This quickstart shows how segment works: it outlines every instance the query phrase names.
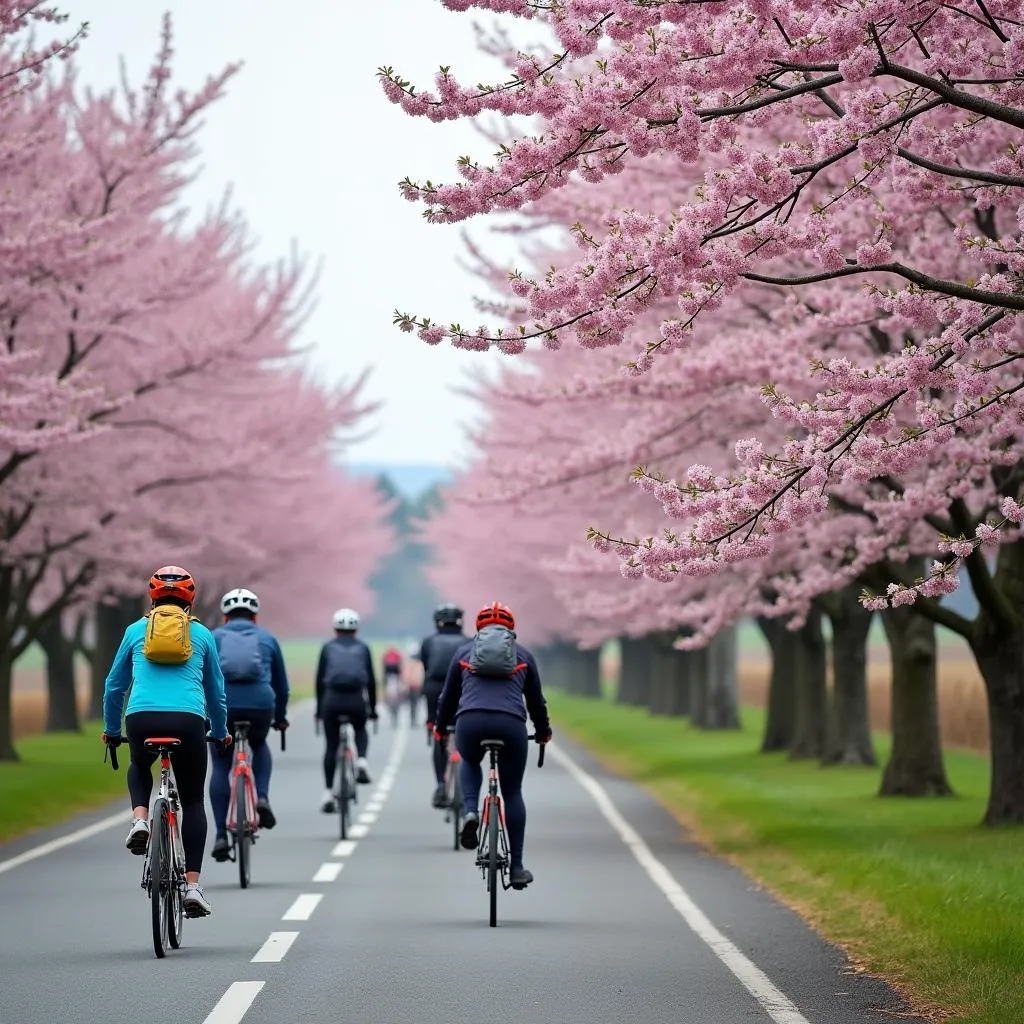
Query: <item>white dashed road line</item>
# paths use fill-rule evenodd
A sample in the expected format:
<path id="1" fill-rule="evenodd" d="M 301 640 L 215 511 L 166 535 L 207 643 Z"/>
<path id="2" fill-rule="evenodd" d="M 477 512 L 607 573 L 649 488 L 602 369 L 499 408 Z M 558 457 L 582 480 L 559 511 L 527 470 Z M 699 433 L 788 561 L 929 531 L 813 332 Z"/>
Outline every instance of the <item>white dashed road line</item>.
<path id="1" fill-rule="evenodd" d="M 299 934 L 299 931 L 282 931 L 278 932 L 271 932 L 267 940 L 251 960 L 252 963 L 273 963 L 280 962 L 285 956 Z"/>
<path id="2" fill-rule="evenodd" d="M 376 822 L 378 817 L 378 813 L 367 810 L 358 816 L 357 824 L 372 824 Z"/>
<path id="3" fill-rule="evenodd" d="M 354 840 L 346 839 L 338 842 L 332 850 L 331 857 L 346 857 L 351 855 L 355 849 L 357 844 Z"/>
<path id="4" fill-rule="evenodd" d="M 356 840 L 364 838 L 369 834 L 369 826 L 365 824 L 354 824 L 348 827 L 348 834 Z"/>
<path id="5" fill-rule="evenodd" d="M 335 881 L 345 864 L 337 862 L 324 862 L 317 871 L 312 880 L 315 883 L 327 883 Z"/>
<path id="6" fill-rule="evenodd" d="M 265 981 L 246 981 L 232 983 L 210 1013 L 205 1019 L 204 1024 L 238 1024 L 264 986 Z"/>
<path id="7" fill-rule="evenodd" d="M 322 899 L 324 894 L 316 893 L 299 895 L 282 917 L 282 920 L 291 921 L 303 921 L 308 920 Z"/>

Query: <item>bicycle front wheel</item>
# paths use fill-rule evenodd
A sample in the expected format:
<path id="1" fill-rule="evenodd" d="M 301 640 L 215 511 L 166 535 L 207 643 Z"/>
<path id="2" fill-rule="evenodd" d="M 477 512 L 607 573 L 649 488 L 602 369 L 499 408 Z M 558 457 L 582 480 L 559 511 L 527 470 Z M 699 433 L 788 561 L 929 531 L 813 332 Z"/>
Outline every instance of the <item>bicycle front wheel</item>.
<path id="1" fill-rule="evenodd" d="M 250 881 L 251 829 L 252 822 L 245 776 L 241 774 L 235 776 L 234 795 L 236 809 L 234 838 L 239 875 L 239 882 L 242 889 L 248 888 Z"/>
<path id="2" fill-rule="evenodd" d="M 453 823 L 453 850 L 459 851 L 461 846 L 462 802 L 462 794 L 457 764 L 453 768 L 455 775 L 452 790 L 452 807 L 451 811 Z"/>
<path id="3" fill-rule="evenodd" d="M 150 864 L 150 886 L 151 920 L 154 951 L 157 958 L 164 958 L 170 942 L 169 929 L 169 897 L 171 886 L 171 867 L 170 828 L 168 806 L 162 797 L 154 803 L 153 828 L 150 840 L 149 860 Z"/>
<path id="4" fill-rule="evenodd" d="M 496 927 L 497 921 L 497 893 L 499 886 L 499 844 L 500 806 L 496 800 L 491 800 L 488 816 L 488 844 L 487 881 L 489 893 L 489 921 L 490 927 Z"/>
<path id="5" fill-rule="evenodd" d="M 173 949 L 178 949 L 181 945 L 183 932 L 184 910 L 183 902 L 184 890 L 184 863 L 178 860 L 180 847 L 177 836 L 172 836 L 171 850 L 175 852 L 171 860 L 170 882 L 167 905 L 168 927 L 168 937 L 170 945 Z"/>

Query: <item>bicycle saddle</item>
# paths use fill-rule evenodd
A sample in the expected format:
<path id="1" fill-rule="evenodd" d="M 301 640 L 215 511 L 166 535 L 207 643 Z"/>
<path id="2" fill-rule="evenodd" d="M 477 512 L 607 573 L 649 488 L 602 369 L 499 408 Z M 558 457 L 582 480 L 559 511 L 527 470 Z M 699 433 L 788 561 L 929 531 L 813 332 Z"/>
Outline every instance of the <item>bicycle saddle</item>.
<path id="1" fill-rule="evenodd" d="M 144 745 L 150 749 L 163 747 L 170 748 L 175 748 L 181 745 L 181 739 L 172 737 L 154 737 L 144 739 Z"/>
<path id="2" fill-rule="evenodd" d="M 481 747 L 486 748 L 502 749 L 505 745 L 504 741 L 497 739 L 485 739 L 481 741 Z"/>

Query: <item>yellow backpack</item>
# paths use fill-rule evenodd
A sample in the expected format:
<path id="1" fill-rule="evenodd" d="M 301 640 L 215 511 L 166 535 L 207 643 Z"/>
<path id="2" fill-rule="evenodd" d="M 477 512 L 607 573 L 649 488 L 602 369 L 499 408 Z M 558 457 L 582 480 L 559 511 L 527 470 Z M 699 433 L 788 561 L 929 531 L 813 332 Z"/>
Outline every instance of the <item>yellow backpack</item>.
<path id="1" fill-rule="evenodd" d="M 152 662 L 162 664 L 183 664 L 191 658 L 193 651 L 190 635 L 190 622 L 199 620 L 189 615 L 185 610 L 173 605 L 160 605 L 145 615 L 148 620 L 143 647 L 143 655 Z"/>

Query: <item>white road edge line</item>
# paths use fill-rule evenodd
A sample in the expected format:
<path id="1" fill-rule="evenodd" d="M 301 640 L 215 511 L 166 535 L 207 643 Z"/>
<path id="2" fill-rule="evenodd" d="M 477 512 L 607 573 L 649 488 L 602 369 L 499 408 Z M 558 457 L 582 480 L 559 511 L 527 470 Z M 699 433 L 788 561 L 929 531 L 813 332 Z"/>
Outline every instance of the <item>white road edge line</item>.
<path id="1" fill-rule="evenodd" d="M 324 894 L 316 893 L 306 893 L 298 896 L 281 919 L 288 921 L 305 921 L 309 919 L 322 899 Z"/>
<path id="2" fill-rule="evenodd" d="M 346 839 L 338 842 L 332 850 L 331 857 L 346 857 L 351 855 L 357 846 L 357 843 L 352 840 Z"/>
<path id="3" fill-rule="evenodd" d="M 793 1003 L 772 983 L 768 977 L 713 925 L 661 861 L 656 858 L 648 846 L 616 808 L 603 786 L 565 753 L 551 743 L 550 752 L 584 790 L 590 794 L 600 811 L 653 882 L 694 932 L 711 950 L 755 999 L 776 1024 L 810 1024 Z"/>
<path id="4" fill-rule="evenodd" d="M 232 982 L 206 1019 L 202 1024 L 238 1024 L 264 986 L 264 981 Z"/>
<path id="5" fill-rule="evenodd" d="M 344 866 L 344 863 L 338 862 L 325 862 L 320 867 L 311 880 L 316 883 L 332 882 L 336 880 Z"/>
<path id="6" fill-rule="evenodd" d="M 254 963 L 276 963 L 282 960 L 300 933 L 296 931 L 281 931 L 279 932 L 271 932 L 267 940 L 250 961 Z"/>
<path id="7" fill-rule="evenodd" d="M 130 824 L 130 812 L 123 811 L 67 834 L 39 845 L 0 862 L 0 874 L 26 863 L 88 838 L 113 827 L 120 823 L 126 825 Z"/>

